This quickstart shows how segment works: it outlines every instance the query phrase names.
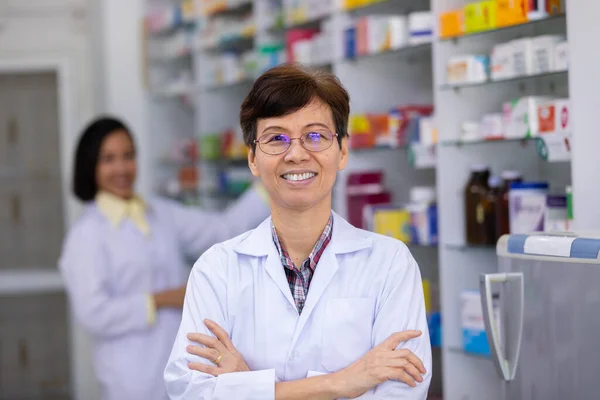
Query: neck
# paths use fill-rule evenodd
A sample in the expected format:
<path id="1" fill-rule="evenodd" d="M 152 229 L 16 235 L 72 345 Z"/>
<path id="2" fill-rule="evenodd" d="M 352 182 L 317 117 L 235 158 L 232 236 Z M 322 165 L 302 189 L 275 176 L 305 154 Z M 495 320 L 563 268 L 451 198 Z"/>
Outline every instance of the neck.
<path id="1" fill-rule="evenodd" d="M 272 219 L 279 239 L 297 267 L 310 255 L 310 254 L 328 222 L 331 212 L 331 198 L 321 204 L 302 211 L 272 207 Z"/>

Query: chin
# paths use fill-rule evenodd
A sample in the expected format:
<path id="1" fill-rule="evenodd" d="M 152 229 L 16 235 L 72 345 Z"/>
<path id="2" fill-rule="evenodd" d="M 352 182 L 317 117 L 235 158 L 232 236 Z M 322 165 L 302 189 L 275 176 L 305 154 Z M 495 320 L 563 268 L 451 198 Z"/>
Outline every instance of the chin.
<path id="1" fill-rule="evenodd" d="M 323 198 L 316 198 L 313 196 L 303 196 L 296 193 L 286 196 L 281 199 L 280 203 L 284 208 L 288 209 L 292 209 L 298 211 L 303 211 L 311 208 L 316 206 L 324 200 Z"/>

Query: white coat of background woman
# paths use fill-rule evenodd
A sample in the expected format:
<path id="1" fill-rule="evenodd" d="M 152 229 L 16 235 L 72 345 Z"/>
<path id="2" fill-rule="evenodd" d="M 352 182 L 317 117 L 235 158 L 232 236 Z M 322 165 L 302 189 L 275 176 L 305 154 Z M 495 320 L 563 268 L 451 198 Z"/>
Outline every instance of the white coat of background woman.
<path id="1" fill-rule="evenodd" d="M 163 373 L 180 321 L 188 271 L 186 260 L 199 254 L 214 244 L 256 227 L 269 213 L 267 198 L 261 192 L 259 187 L 249 190 L 224 213 L 205 212 L 164 199 L 143 199 L 133 191 L 136 175 L 136 151 L 132 135 L 121 121 L 111 118 L 100 118 L 89 125 L 80 139 L 75 155 L 74 194 L 87 204 L 83 213 L 67 234 L 59 264 L 76 319 L 93 337 L 93 362 L 104 400 L 163 400 L 167 398 L 163 377 Z"/>
<path id="2" fill-rule="evenodd" d="M 337 173 L 348 164 L 348 140 L 349 96 L 336 77 L 328 73 L 311 71 L 295 65 L 283 65 L 268 71 L 258 78 L 241 107 L 240 119 L 245 141 L 251 150 L 248 159 L 253 174 L 261 179 L 271 201 L 271 215 L 258 228 L 215 246 L 203 254 L 193 268 L 186 293 L 182 321 L 165 374 L 167 389 L 172 400 L 268 400 L 364 398 L 383 400 L 425 400 L 431 378 L 431 354 L 421 277 L 418 266 L 407 247 L 401 241 L 356 228 L 331 210 L 332 192 Z"/>

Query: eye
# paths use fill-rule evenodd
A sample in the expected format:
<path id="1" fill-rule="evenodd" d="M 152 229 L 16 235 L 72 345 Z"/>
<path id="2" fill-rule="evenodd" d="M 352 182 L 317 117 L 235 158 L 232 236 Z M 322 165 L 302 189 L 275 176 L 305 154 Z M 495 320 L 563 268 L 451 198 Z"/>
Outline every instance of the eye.
<path id="1" fill-rule="evenodd" d="M 324 139 L 325 138 L 324 135 L 319 132 L 310 132 L 306 134 L 306 140 L 312 142 L 318 142 Z"/>
<path id="2" fill-rule="evenodd" d="M 264 143 L 288 143 L 290 140 L 288 136 L 283 134 L 276 134 L 266 138 L 266 139 Z"/>

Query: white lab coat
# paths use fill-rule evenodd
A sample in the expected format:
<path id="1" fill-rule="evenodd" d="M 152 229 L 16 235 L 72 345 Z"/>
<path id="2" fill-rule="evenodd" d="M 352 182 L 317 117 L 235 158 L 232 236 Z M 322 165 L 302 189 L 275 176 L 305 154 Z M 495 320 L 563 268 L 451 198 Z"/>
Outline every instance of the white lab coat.
<path id="1" fill-rule="evenodd" d="M 115 229 L 92 202 L 67 234 L 59 264 L 65 282 L 71 305 L 77 320 L 93 337 L 94 367 L 102 388 L 102 397 L 106 400 L 167 400 L 163 374 L 181 318 L 181 309 L 160 309 L 157 313 L 155 324 L 150 327 L 148 319 L 148 294 L 183 286 L 189 275 L 185 254 L 196 257 L 215 243 L 228 239 L 258 225 L 269 213 L 269 207 L 254 190 L 250 190 L 224 214 L 203 212 L 168 200 L 156 199 L 149 202 L 147 217 L 151 232 L 149 237 L 144 236 L 128 218 Z"/>
<path id="2" fill-rule="evenodd" d="M 298 315 L 279 255 L 272 239 L 270 217 L 253 231 L 213 247 L 200 258 L 193 268 L 188 283 L 181 325 L 165 373 L 167 389 L 171 400 L 227 400 L 274 399 L 274 382 L 300 379 L 345 368 L 396 332 L 415 329 L 423 331 L 423 336 L 399 345 L 412 351 L 424 362 L 427 373 L 415 389 L 397 381 L 388 381 L 366 394 L 364 398 L 389 399 L 425 399 L 431 378 L 431 353 L 420 270 L 406 246 L 397 240 L 355 228 L 335 213 L 332 238 L 317 265 L 302 314 Z M 186 352 L 186 346 L 192 344 L 185 336 L 191 332 L 210 334 L 202 322 L 206 318 L 215 321 L 228 332 L 234 345 L 244 358 L 252 372 L 232 373 L 214 377 L 188 369 L 189 361 L 211 362 Z"/>

